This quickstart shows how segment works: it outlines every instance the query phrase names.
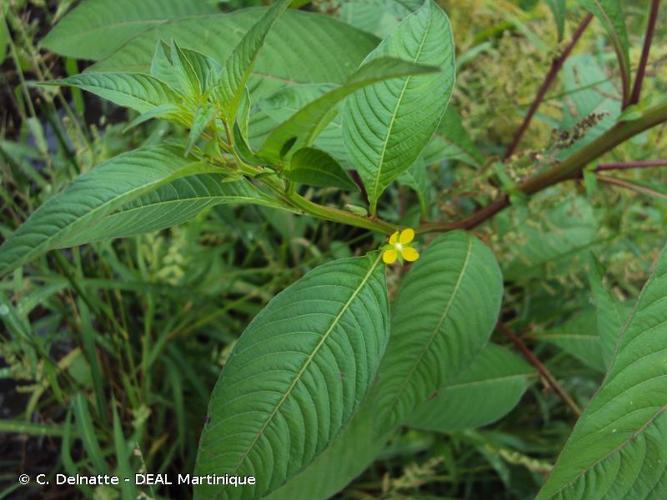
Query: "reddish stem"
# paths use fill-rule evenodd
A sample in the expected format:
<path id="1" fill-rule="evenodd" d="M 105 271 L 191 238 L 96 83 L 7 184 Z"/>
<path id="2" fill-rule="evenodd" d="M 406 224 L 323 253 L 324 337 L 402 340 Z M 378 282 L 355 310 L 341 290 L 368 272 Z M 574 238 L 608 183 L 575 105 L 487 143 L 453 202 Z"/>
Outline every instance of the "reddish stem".
<path id="1" fill-rule="evenodd" d="M 548 369 L 526 345 L 521 338 L 517 335 L 505 324 L 501 320 L 496 325 L 497 330 L 507 337 L 521 352 L 524 356 L 538 371 L 543 378 L 548 384 L 566 404 L 578 418 L 581 416 L 581 411 L 573 399 L 567 392 L 558 382 Z"/>
<path id="2" fill-rule="evenodd" d="M 639 103 L 640 99 L 643 82 L 645 75 L 651 47 L 655 31 L 659 10 L 660 0 L 652 0 L 648 23 L 644 40 L 644 43 L 642 52 L 632 93 L 628 104 L 633 105 Z"/>
<path id="3" fill-rule="evenodd" d="M 597 180 L 603 183 L 623 188 L 642 194 L 660 199 L 667 200 L 667 194 L 655 190 L 647 187 L 630 182 L 625 180 L 607 176 L 597 175 Z"/>
<path id="4" fill-rule="evenodd" d="M 597 172 L 615 170 L 620 170 L 635 169 L 657 167 L 667 166 L 667 160 L 642 160 L 640 161 L 616 162 L 601 164 L 594 170 Z"/>
<path id="5" fill-rule="evenodd" d="M 561 54 L 556 57 L 552 60 L 551 66 L 530 107 L 522 123 L 514 135 L 512 142 L 508 147 L 503 158 L 508 159 L 514 154 L 530 124 L 534 116 L 545 97 L 548 90 L 555 80 L 564 63 L 583 34 L 593 18 L 592 14 L 588 14 L 579 25 L 573 35 L 570 41 Z"/>

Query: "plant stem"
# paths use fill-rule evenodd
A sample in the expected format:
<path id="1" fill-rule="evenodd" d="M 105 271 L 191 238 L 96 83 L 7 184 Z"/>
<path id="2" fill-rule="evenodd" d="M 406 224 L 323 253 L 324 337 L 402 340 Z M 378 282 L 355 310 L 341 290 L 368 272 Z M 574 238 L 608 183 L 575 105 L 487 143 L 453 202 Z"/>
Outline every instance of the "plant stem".
<path id="1" fill-rule="evenodd" d="M 333 207 L 329 207 L 315 203 L 307 199 L 293 191 L 286 192 L 283 186 L 282 186 L 273 179 L 268 177 L 259 179 L 259 180 L 279 197 L 279 199 L 289 207 L 295 208 L 312 216 L 322 219 L 365 229 L 384 234 L 391 234 L 396 231 L 399 227 L 375 217 L 367 217 Z"/>
<path id="2" fill-rule="evenodd" d="M 581 417 L 581 410 L 572 398 L 562 386 L 558 382 L 548 369 L 526 345 L 521 338 L 517 335 L 502 321 L 498 321 L 496 328 L 512 342 L 521 352 L 528 361 L 537 369 L 540 374 L 557 394 L 566 404 L 577 417 Z"/>
<path id="3" fill-rule="evenodd" d="M 598 175 L 597 180 L 603 183 L 627 189 L 656 198 L 667 200 L 667 194 L 655 190 L 647 187 L 643 186 L 621 179 L 602 175 Z"/>
<path id="4" fill-rule="evenodd" d="M 639 103 L 640 99 L 643 82 L 645 76 L 646 68 L 653 39 L 659 11 L 660 0 L 652 0 L 650 10 L 649 18 L 645 35 L 643 48 L 638 67 L 636 78 L 630 99 L 628 104 L 633 105 Z"/>
<path id="5" fill-rule="evenodd" d="M 287 196 L 294 206 L 309 214 L 322 219 L 358 227 L 385 234 L 391 234 L 399 229 L 395 225 L 374 217 L 366 217 L 336 208 L 323 206 L 310 201 L 296 193 L 293 193 Z"/>
<path id="6" fill-rule="evenodd" d="M 546 93 L 555 80 L 564 63 L 594 17 L 589 13 L 582 21 L 574 32 L 570 41 L 561 53 L 552 60 L 551 66 L 530 107 L 522 123 L 514 135 L 512 142 L 508 147 L 503 158 L 508 160 L 516 151 L 536 112 L 546 96 Z"/>
<path id="7" fill-rule="evenodd" d="M 528 195 L 534 194 L 548 187 L 565 180 L 577 178 L 581 172 L 588 164 L 630 138 L 667 121 L 667 101 L 646 111 L 640 119 L 626 122 L 620 122 L 589 144 L 579 150 L 562 162 L 541 173 L 535 175 L 527 179 L 518 185 L 518 190 Z M 428 223 L 421 226 L 417 229 L 417 233 L 439 232 L 457 229 L 471 229 L 486 221 L 511 204 L 509 197 L 504 194 L 465 219 L 459 221 L 443 223 Z"/>
<path id="8" fill-rule="evenodd" d="M 642 160 L 638 161 L 616 162 L 604 163 L 595 168 L 595 172 L 618 170 L 637 169 L 646 168 L 667 166 L 667 160 Z"/>

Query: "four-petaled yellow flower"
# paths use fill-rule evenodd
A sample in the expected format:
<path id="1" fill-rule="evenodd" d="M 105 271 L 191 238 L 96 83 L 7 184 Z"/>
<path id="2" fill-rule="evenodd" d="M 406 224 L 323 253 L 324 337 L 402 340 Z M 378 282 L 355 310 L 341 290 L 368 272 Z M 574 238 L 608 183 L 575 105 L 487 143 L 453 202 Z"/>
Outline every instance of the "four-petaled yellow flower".
<path id="1" fill-rule="evenodd" d="M 409 228 L 392 234 L 387 245 L 385 245 L 382 257 L 385 264 L 392 264 L 399 260 L 402 264 L 403 260 L 413 262 L 420 258 L 417 250 L 410 245 L 414 238 L 415 234 L 414 230 Z"/>

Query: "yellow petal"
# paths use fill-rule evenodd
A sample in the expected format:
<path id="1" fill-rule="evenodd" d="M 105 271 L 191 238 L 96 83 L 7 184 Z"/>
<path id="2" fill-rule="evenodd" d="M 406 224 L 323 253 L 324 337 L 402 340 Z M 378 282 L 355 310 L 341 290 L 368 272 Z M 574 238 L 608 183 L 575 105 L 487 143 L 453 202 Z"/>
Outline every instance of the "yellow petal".
<path id="1" fill-rule="evenodd" d="M 413 262 L 419 259 L 420 256 L 417 250 L 411 247 L 406 247 L 402 249 L 401 254 L 403 258 L 404 259 L 409 262 Z"/>
<path id="2" fill-rule="evenodd" d="M 408 244 L 413 241 L 415 234 L 414 230 L 410 228 L 401 231 L 399 238 L 399 242 L 404 245 Z"/>
<path id="3" fill-rule="evenodd" d="M 393 250 L 388 250 L 384 251 L 383 256 L 383 260 L 385 264 L 392 264 L 396 261 L 398 257 L 398 253 L 397 251 L 392 249 Z"/>
<path id="4" fill-rule="evenodd" d="M 389 241 L 389 242 L 391 245 L 395 245 L 398 241 L 399 237 L 399 232 L 397 231 L 391 235 Z"/>

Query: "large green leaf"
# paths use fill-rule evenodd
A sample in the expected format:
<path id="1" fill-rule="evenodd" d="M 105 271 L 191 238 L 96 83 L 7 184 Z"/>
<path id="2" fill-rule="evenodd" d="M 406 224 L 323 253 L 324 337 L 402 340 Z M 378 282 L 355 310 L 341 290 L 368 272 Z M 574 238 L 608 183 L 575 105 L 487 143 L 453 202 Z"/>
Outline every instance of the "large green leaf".
<path id="1" fill-rule="evenodd" d="M 372 60 L 363 65 L 347 80 L 345 84 L 330 91 L 306 105 L 275 129 L 268 137 L 260 153 L 269 158 L 279 159 L 286 143 L 291 142 L 293 150 L 312 145 L 314 140 L 333 118 L 336 105 L 349 95 L 362 88 L 384 80 L 438 72 L 438 68 L 423 65 L 390 57 L 385 57 Z"/>
<path id="2" fill-rule="evenodd" d="M 271 496 L 272 500 L 302 498 L 327 498 L 336 493 L 365 469 L 382 449 L 389 436 L 420 402 L 460 373 L 484 347 L 495 325 L 502 295 L 502 277 L 493 254 L 477 239 L 463 232 L 457 231 L 438 237 L 414 265 L 401 285 L 400 294 L 392 317 L 392 334 L 375 383 L 368 397 L 338 438 L 309 466 Z"/>
<path id="3" fill-rule="evenodd" d="M 4 274 L 49 250 L 66 246 L 67 240 L 76 234 L 81 239 L 84 231 L 94 227 L 100 219 L 136 198 L 160 186 L 180 177 L 211 171 L 210 167 L 184 159 L 181 151 L 161 146 L 136 150 L 111 159 L 76 180 L 62 192 L 50 198 L 30 216 L 0 248 L 0 274 Z"/>
<path id="4" fill-rule="evenodd" d="M 275 297 L 247 328 L 233 351 L 213 392 L 209 407 L 209 419 L 202 435 L 196 468 L 196 475 L 215 474 L 254 475 L 257 481 L 254 487 L 224 489 L 219 486 L 203 486 L 195 490 L 197 496 L 208 497 L 258 498 L 274 490 L 307 465 L 333 441 L 356 410 L 375 376 L 389 336 L 388 306 L 383 266 L 378 254 L 364 257 L 338 260 L 319 267 Z"/>
<path id="5" fill-rule="evenodd" d="M 42 45 L 49 50 L 69 57 L 98 60 L 111 54 L 131 38 L 145 31 L 186 16 L 204 16 L 218 12 L 213 3 L 207 0 L 85 0 L 62 19 L 42 41 Z"/>
<path id="6" fill-rule="evenodd" d="M 267 36 L 263 48 L 258 55 L 253 74 L 248 83 L 255 101 L 259 95 L 267 95 L 285 86 L 303 83 L 343 83 L 377 44 L 377 38 L 326 16 L 289 9 L 275 24 Z M 230 13 L 178 20 L 157 25 L 134 38 L 108 58 L 97 63 L 89 70 L 111 72 L 149 72 L 151 61 L 157 42 L 161 40 L 175 40 L 180 47 L 197 51 L 223 64 L 248 30 L 259 20 L 266 10 L 252 8 Z"/>
<path id="7" fill-rule="evenodd" d="M 451 29 L 448 17 L 432 0 L 428 0 L 420 9 L 406 18 L 389 37 L 382 42 L 368 57 L 367 61 L 388 56 L 440 67 L 442 72 L 432 75 L 412 76 L 384 81 L 363 89 L 346 100 L 344 115 L 344 140 L 354 165 L 365 183 L 371 205 L 371 212 L 375 213 L 378 199 L 386 187 L 415 162 L 437 128 L 447 107 L 455 79 L 454 46 Z"/>
<path id="8" fill-rule="evenodd" d="M 475 428 L 495 422 L 511 411 L 518 403 L 529 384 L 529 378 L 535 374 L 534 369 L 520 357 L 508 349 L 494 344 L 488 344 L 458 376 L 435 392 L 428 401 L 421 403 L 407 419 L 406 424 L 417 429 L 445 432 Z"/>
<path id="9" fill-rule="evenodd" d="M 486 343 L 497 321 L 502 295 L 502 277 L 494 256 L 490 250 L 476 238 L 464 232 L 456 231 L 439 237 L 429 246 L 402 283 L 392 318 L 392 338 L 379 373 L 379 378 L 382 390 L 378 392 L 378 427 L 389 429 L 403 421 L 418 404 L 424 401 L 436 390 L 449 381 L 474 358 Z"/>
<path id="10" fill-rule="evenodd" d="M 322 453 L 306 468 L 273 493 L 266 497 L 271 500 L 318 499 L 330 498 L 342 489 L 371 463 L 384 446 L 388 435 L 384 434 L 378 437 L 376 421 L 376 406 L 367 398 L 362 404 L 349 423 L 329 447 Z"/>
<path id="11" fill-rule="evenodd" d="M 292 0 L 276 0 L 257 23 L 248 30 L 226 61 L 218 88 L 223 113 L 228 123 L 234 124 L 237 110 L 246 91 L 246 84 L 252 71 L 259 52 L 263 45 L 269 31 L 278 18 L 287 8 Z"/>
<path id="12" fill-rule="evenodd" d="M 653 273 L 641 293 L 637 303 L 620 335 L 617 354 L 600 390 L 595 395 L 577 423 L 560 456 L 551 475 L 538 495 L 540 499 L 553 498 L 618 499 L 622 498 L 643 499 L 664 498 L 667 494 L 667 412 L 667 391 L 665 383 L 667 376 L 667 249 L 664 249 Z"/>
<path id="13" fill-rule="evenodd" d="M 553 344 L 579 360 L 586 365 L 602 373 L 606 371 L 598 329 L 596 312 L 588 307 L 563 323 L 537 335 L 537 339 Z"/>
<path id="14" fill-rule="evenodd" d="M 105 239 L 130 236 L 163 229 L 177 225 L 192 219 L 205 210 L 213 206 L 232 204 L 253 204 L 277 208 L 282 208 L 252 185 L 248 180 L 238 180 L 231 182 L 222 174 L 200 174 L 177 179 L 156 189 L 125 205 L 97 221 L 93 227 L 88 227 L 82 232 L 73 234 L 62 241 L 62 246 L 68 247 Z"/>
<path id="15" fill-rule="evenodd" d="M 179 99 L 174 91 L 163 82 L 150 75 L 129 73 L 84 73 L 52 82 L 57 84 L 74 86 L 95 94 L 120 106 L 131 108 L 141 113 L 145 113 L 163 105 L 179 102 Z"/>
<path id="16" fill-rule="evenodd" d="M 284 175 L 289 179 L 295 182 L 313 186 L 326 187 L 336 187 L 348 190 L 356 190 L 357 186 L 342 168 L 331 156 L 324 152 L 313 148 L 305 148 L 300 150 L 292 156 L 289 168 L 284 171 Z"/>
<path id="17" fill-rule="evenodd" d="M 625 17 L 620 0 L 581 0 L 581 4 L 597 18 L 603 26 L 611 40 L 618 59 L 623 86 L 623 93 L 626 100 L 629 96 L 631 74 L 629 52 L 629 41 L 625 21 Z"/>

